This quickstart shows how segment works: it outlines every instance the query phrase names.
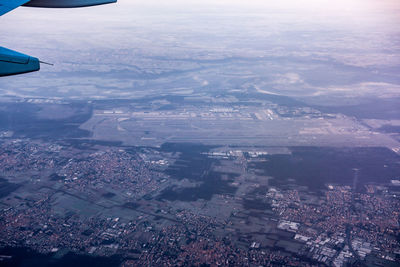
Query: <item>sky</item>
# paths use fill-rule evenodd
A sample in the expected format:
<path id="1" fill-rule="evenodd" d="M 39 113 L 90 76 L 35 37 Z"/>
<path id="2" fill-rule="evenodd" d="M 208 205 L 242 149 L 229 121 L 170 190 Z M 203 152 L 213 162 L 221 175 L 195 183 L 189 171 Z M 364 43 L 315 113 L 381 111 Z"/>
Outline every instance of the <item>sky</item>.
<path id="1" fill-rule="evenodd" d="M 281 0 L 279 1 L 271 0 L 182 0 L 162 1 L 156 0 L 138 1 L 140 0 L 119 0 L 117 4 L 107 5 L 99 7 L 79 9 L 54 9 L 50 11 L 46 9 L 39 9 L 33 10 L 29 8 L 21 8 L 12 12 L 2 18 L 2 24 L 14 19 L 25 20 L 30 19 L 32 24 L 36 20 L 51 19 L 57 19 L 58 15 L 65 14 L 74 19 L 69 22 L 75 24 L 79 23 L 81 16 L 85 14 L 85 19 L 89 20 L 100 15 L 102 16 L 107 14 L 111 19 L 115 19 L 128 13 L 137 15 L 138 10 L 141 14 L 145 9 L 150 15 L 153 10 L 153 12 L 183 12 L 211 10 L 219 8 L 223 8 L 225 10 L 217 9 L 221 13 L 231 10 L 268 12 L 271 11 L 281 13 L 291 13 L 297 16 L 311 15 L 313 17 L 323 16 L 326 17 L 349 17 L 358 18 L 377 17 L 381 22 L 385 21 L 392 22 L 399 22 L 400 18 L 400 1 L 396 0 L 337 0 L 333 1 L 323 0 Z M 51 24 L 47 25 L 52 28 Z"/>
<path id="2" fill-rule="evenodd" d="M 21 7 L 5 15 L 0 18 L 0 45 L 17 49 L 23 49 L 28 52 L 32 51 L 29 44 L 53 35 L 52 41 L 57 41 L 69 43 L 68 37 L 75 38 L 78 42 L 81 35 L 102 32 L 102 36 L 107 35 L 105 39 L 96 41 L 101 47 L 101 42 L 107 43 L 114 38 L 113 33 L 125 28 L 134 28 L 136 25 L 151 32 L 152 27 L 163 23 L 166 32 L 175 30 L 178 19 L 185 15 L 185 21 L 199 28 L 204 26 L 205 30 L 208 22 L 200 19 L 198 14 L 210 14 L 211 17 L 230 16 L 233 24 L 242 14 L 254 14 L 254 22 L 261 17 L 269 19 L 271 23 L 292 24 L 294 29 L 302 25 L 325 28 L 334 27 L 339 28 L 360 29 L 364 31 L 372 31 L 376 30 L 395 35 L 399 31 L 396 26 L 400 23 L 400 0 L 338 0 L 334 1 L 320 0 L 282 0 L 278 1 L 266 0 L 218 0 L 175 0 L 169 1 L 149 0 L 145 1 L 131 0 L 119 0 L 117 4 L 107 5 L 98 7 L 77 9 L 42 9 Z M 124 47 L 123 42 L 119 41 L 111 45 Z M 219 24 L 212 27 L 218 28 Z"/>
<path id="3" fill-rule="evenodd" d="M 239 15 L 245 13 L 254 13 L 260 15 L 279 14 L 281 20 L 290 23 L 301 23 L 305 21 L 316 24 L 327 25 L 337 24 L 351 28 L 357 26 L 367 29 L 385 28 L 385 31 L 397 31 L 396 27 L 400 22 L 400 1 L 396 0 L 338 0 L 334 1 L 322 0 L 282 0 L 278 1 L 266 0 L 178 0 L 167 1 L 151 0 L 144 1 L 132 0 L 119 0 L 117 4 L 107 5 L 98 7 L 77 9 L 37 9 L 22 7 L 0 17 L 0 33 L 3 44 L 23 47 L 24 39 L 13 39 L 14 35 L 22 34 L 27 37 L 40 38 L 41 33 L 57 34 L 66 29 L 76 28 L 76 32 L 70 35 L 77 34 L 81 31 L 90 28 L 95 29 L 102 28 L 103 32 L 112 31 L 107 25 L 115 27 L 130 27 L 136 24 L 146 28 L 166 16 L 170 16 L 186 14 L 192 17 L 194 24 L 197 18 L 195 14 L 210 13 L 216 16 L 231 15 Z M 167 27 L 171 19 L 165 21 Z M 198 24 L 203 22 L 199 19 Z"/>

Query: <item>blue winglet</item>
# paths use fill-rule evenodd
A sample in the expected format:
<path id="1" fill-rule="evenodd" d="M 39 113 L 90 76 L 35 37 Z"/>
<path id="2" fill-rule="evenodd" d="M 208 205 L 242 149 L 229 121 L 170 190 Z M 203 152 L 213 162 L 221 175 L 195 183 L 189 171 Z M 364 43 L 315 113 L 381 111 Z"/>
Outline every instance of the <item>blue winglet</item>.
<path id="1" fill-rule="evenodd" d="M 6 76 L 19 74 L 31 72 L 40 70 L 40 63 L 38 59 L 18 52 L 2 47 L 0 47 L 0 76 Z"/>

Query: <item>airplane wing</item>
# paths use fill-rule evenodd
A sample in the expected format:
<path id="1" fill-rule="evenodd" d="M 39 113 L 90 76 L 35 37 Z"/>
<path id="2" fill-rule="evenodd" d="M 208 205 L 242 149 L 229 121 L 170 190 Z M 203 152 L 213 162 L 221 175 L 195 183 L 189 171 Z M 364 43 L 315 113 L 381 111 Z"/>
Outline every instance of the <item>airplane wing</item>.
<path id="1" fill-rule="evenodd" d="M 23 5 L 32 7 L 53 8 L 67 8 L 84 7 L 114 3 L 118 0 L 0 0 L 0 16 L 1 16 L 9 12 L 18 7 Z"/>
<path id="2" fill-rule="evenodd" d="M 25 4 L 31 0 L 0 0 L 0 16 L 1 16 L 22 5 Z"/>
<path id="3" fill-rule="evenodd" d="M 83 7 L 114 3 L 118 0 L 0 0 L 0 16 L 5 14 L 22 5 L 32 7 L 55 8 L 68 8 Z M 36 71 L 40 69 L 40 62 L 37 58 L 26 55 L 0 46 L 0 77 L 19 74 Z"/>
<path id="4" fill-rule="evenodd" d="M 36 58 L 26 55 L 0 46 L 0 76 L 6 76 L 31 72 L 40 70 L 40 61 Z"/>

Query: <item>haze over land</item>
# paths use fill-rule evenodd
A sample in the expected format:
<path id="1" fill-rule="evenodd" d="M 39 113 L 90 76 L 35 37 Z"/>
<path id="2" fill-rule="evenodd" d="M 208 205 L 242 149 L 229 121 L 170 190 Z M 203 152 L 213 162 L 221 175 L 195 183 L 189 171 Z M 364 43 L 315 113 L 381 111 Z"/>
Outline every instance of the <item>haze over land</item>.
<path id="1" fill-rule="evenodd" d="M 204 93 L 212 86 L 221 92 L 231 90 L 271 92 L 276 94 L 320 99 L 321 104 L 330 103 L 330 98 L 345 104 L 347 99 L 371 97 L 390 98 L 399 97 L 399 28 L 394 26 L 399 22 L 399 1 L 337 1 L 333 4 L 326 1 L 281 1 L 277 4 L 266 1 L 255 1 L 247 5 L 241 1 L 213 3 L 209 2 L 181 1 L 169 3 L 130 1 L 121 1 L 117 5 L 75 10 L 54 10 L 21 8 L 1 18 L 2 46 L 14 48 L 53 63 L 55 67 L 43 66 L 41 72 L 22 77 L 10 77 L 0 81 L 3 92 L 11 95 L 82 98 L 134 98 L 171 92 L 175 94 Z M 255 88 L 249 89 L 249 83 Z"/>

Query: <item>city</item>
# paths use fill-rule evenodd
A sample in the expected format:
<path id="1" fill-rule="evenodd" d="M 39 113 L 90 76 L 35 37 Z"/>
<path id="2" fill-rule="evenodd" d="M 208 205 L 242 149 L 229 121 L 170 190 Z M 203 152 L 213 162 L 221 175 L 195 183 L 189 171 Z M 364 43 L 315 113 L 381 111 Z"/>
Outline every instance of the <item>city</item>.
<path id="1" fill-rule="evenodd" d="M 153 106 L 154 111 L 138 111 L 138 105 L 132 111 L 117 109 L 103 111 L 92 108 L 93 116 L 79 128 L 92 131 L 93 136 L 69 139 L 63 138 L 30 140 L 26 135 L 32 133 L 11 128 L 2 134 L 0 163 L 1 175 L 1 247 L 26 247 L 42 254 L 58 258 L 67 257 L 68 253 L 108 259 L 111 265 L 133 266 L 170 265 L 180 266 L 195 265 L 280 265 L 303 266 L 323 264 L 337 266 L 349 264 L 396 265 L 400 252 L 398 237 L 400 229 L 399 224 L 400 167 L 395 140 L 388 138 L 373 138 L 386 133 L 378 133 L 343 115 L 325 114 L 309 108 L 292 108 L 266 103 L 258 108 L 245 107 L 220 108 L 218 104 L 204 106 L 204 110 L 159 111 L 159 106 Z M 287 121 L 299 128 L 294 141 L 280 140 L 270 132 L 260 138 L 255 121 Z M 197 137 L 180 118 L 191 121 L 191 128 L 200 127 L 203 120 L 218 133 L 218 122 L 240 121 L 241 126 L 225 131 L 225 143 L 216 135 L 212 137 L 206 128 L 197 132 L 201 136 L 207 135 L 202 144 L 196 143 Z M 335 147 L 335 132 L 338 139 L 363 137 L 370 145 L 362 144 L 345 148 Z M 133 146 L 124 136 L 127 131 L 143 137 L 134 139 L 137 145 Z M 245 136 L 252 140 L 253 145 L 235 145 L 234 141 Z M 301 140 L 315 140 L 321 147 L 301 147 Z M 177 130 L 173 138 L 164 135 L 173 122 Z M 325 126 L 315 133 L 312 118 Z M 36 101 L 36 105 L 51 105 L 55 108 L 62 108 L 64 104 L 44 103 Z M 118 139 L 106 140 L 113 128 L 121 135 L 111 134 Z M 302 121 L 296 126 L 296 120 L 301 121 L 304 116 L 308 118 L 306 127 Z M 61 133 L 56 130 L 50 133 L 56 137 Z M 275 146 L 268 146 L 271 139 L 276 141 Z M 79 107 L 78 112 L 85 112 L 86 108 Z M 381 147 L 372 144 L 375 139 Z"/>

